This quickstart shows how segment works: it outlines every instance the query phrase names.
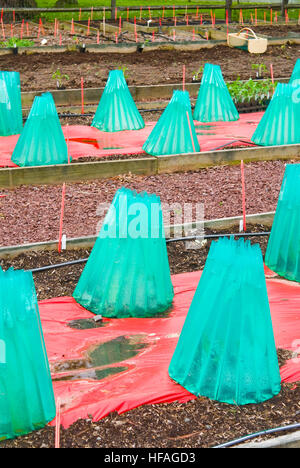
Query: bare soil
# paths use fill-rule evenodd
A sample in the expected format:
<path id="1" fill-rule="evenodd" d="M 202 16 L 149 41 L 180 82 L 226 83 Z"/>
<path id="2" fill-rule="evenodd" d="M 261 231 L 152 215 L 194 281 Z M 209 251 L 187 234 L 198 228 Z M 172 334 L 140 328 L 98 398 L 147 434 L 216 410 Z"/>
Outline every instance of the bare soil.
<path id="1" fill-rule="evenodd" d="M 254 26 L 250 25 L 250 27 L 256 33 L 270 37 L 275 38 L 281 37 L 298 36 L 300 35 L 300 26 L 298 25 L 288 26 L 282 25 L 278 26 L 266 25 L 260 25 Z M 237 30 L 242 29 L 240 28 L 242 27 L 238 26 L 236 28 Z"/>
<path id="2" fill-rule="evenodd" d="M 149 52 L 126 54 L 111 54 L 70 52 L 49 54 L 15 55 L 8 55 L 0 56 L 0 67 L 5 70 L 12 71 L 20 71 L 22 91 L 37 91 L 55 89 L 57 80 L 52 79 L 53 73 L 58 69 L 65 75 L 69 75 L 69 80 L 63 80 L 63 85 L 67 88 L 81 88 L 81 77 L 84 77 L 84 87 L 101 87 L 105 86 L 109 70 L 126 68 L 127 81 L 129 85 L 149 85 L 156 84 L 177 83 L 182 81 L 182 67 L 186 65 L 186 83 L 191 82 L 196 72 L 207 62 L 217 64 L 221 66 L 225 80 L 234 80 L 239 76 L 243 79 L 255 78 L 255 71 L 251 67 L 253 63 L 264 63 L 269 71 L 272 63 L 275 78 L 290 76 L 297 58 L 300 54 L 300 45 L 287 45 L 283 46 L 269 46 L 265 54 L 258 54 L 254 56 L 244 51 L 221 46 L 197 51 L 176 51 L 160 50 Z M 265 76 L 270 76 L 268 71 Z"/>
<path id="3" fill-rule="evenodd" d="M 206 398 L 202 397 L 184 404 L 176 403 L 143 406 L 121 415 L 113 413 L 95 424 L 90 420 L 80 420 L 76 422 L 67 430 L 61 430 L 61 448 L 140 448 L 206 448 L 230 441 L 245 435 L 272 428 L 299 422 L 300 400 L 300 385 L 283 384 L 280 394 L 259 405 L 233 406 L 222 403 L 214 402 Z M 53 427 L 47 427 L 41 430 L 11 441 L 0 442 L 0 448 L 54 448 L 55 431 Z M 266 436 L 255 439 L 257 442 L 273 436 Z M 283 352 L 284 358 L 287 353 Z"/>
<path id="4" fill-rule="evenodd" d="M 33 273 L 37 292 L 38 300 L 49 299 L 53 297 L 68 296 L 72 295 L 85 265 L 85 262 L 78 264 L 59 268 L 51 269 L 46 271 Z M 81 259 L 88 259 L 91 249 L 76 249 L 59 252 L 46 250 L 21 254 L 14 258 L 10 259 L 0 259 L 0 266 L 5 270 L 11 267 L 18 269 L 35 269 L 50 265 L 55 265 Z M 185 243 L 181 241 L 167 243 L 167 247 L 171 274 L 175 274 L 196 271 L 203 269 L 212 240 L 207 238 L 206 244 L 201 249 L 186 249 Z M 252 244 L 257 242 L 261 248 L 263 257 L 267 248 L 268 236 L 258 236 L 249 238 Z M 262 225 L 252 225 L 248 227 L 247 232 L 268 232 L 268 228 L 266 228 Z M 217 231 L 206 229 L 204 234 L 230 234 L 238 232 L 238 229 L 232 229 L 228 231 Z"/>

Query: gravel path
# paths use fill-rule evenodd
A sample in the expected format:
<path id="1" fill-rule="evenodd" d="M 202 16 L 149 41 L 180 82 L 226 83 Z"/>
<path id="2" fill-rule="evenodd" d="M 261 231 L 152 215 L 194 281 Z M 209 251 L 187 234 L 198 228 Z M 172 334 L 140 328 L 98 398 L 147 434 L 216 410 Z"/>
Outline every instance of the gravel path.
<path id="1" fill-rule="evenodd" d="M 209 219 L 240 215 L 242 210 L 240 170 L 240 166 L 218 166 L 193 172 L 157 175 L 145 177 L 128 175 L 106 180 L 89 183 L 67 184 L 64 223 L 64 231 L 68 238 L 96 234 L 96 228 L 102 216 L 97 215 L 97 206 L 103 202 L 111 202 L 117 189 L 123 186 L 141 191 L 146 191 L 160 195 L 162 203 L 204 203 L 205 211 L 205 219 Z M 62 185 L 55 186 L 22 186 L 10 191 L 1 191 L 8 196 L 0 198 L 0 237 L 2 246 L 53 240 L 58 238 Z M 277 201 L 285 166 L 285 161 L 272 161 L 246 164 L 245 169 L 246 191 L 246 210 L 248 214 L 271 211 L 276 209 Z"/>

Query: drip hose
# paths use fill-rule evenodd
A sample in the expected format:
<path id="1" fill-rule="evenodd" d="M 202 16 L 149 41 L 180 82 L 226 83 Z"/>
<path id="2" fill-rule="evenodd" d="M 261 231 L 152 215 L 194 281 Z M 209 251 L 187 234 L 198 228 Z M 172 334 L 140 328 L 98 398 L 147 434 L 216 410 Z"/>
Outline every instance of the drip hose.
<path id="1" fill-rule="evenodd" d="M 293 424 L 276 428 L 265 430 L 245 436 L 225 443 L 212 447 L 213 448 L 227 448 L 241 443 L 248 440 L 264 435 L 287 431 L 300 428 L 300 423 L 296 423 L 294 424 Z"/>
<path id="2" fill-rule="evenodd" d="M 201 236 L 189 236 L 178 238 L 170 238 L 166 240 L 166 243 L 178 242 L 183 241 L 190 241 L 200 239 L 212 239 L 224 237 L 229 237 L 233 235 L 237 237 L 249 237 L 268 236 L 271 232 L 261 232 L 257 233 L 246 233 L 224 234 L 209 234 Z M 88 258 L 81 259 L 50 265 L 29 270 L 32 273 L 37 273 L 59 268 L 80 264 L 88 262 Z"/>

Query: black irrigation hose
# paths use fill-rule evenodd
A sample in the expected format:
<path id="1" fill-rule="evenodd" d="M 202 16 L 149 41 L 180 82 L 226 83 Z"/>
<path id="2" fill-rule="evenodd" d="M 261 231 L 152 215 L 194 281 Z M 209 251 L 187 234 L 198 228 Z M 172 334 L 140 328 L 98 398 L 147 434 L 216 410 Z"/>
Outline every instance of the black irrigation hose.
<path id="1" fill-rule="evenodd" d="M 227 448 L 241 443 L 260 436 L 270 434 L 286 431 L 300 428 L 300 423 L 296 423 L 294 424 L 293 424 L 276 428 L 265 430 L 245 436 L 225 443 L 212 447 L 213 448 Z"/>
<path id="2" fill-rule="evenodd" d="M 169 243 L 183 241 L 190 241 L 200 239 L 212 239 L 224 237 L 229 237 L 233 235 L 237 237 L 247 237 L 268 236 L 271 232 L 260 232 L 258 233 L 245 233 L 223 234 L 209 234 L 202 236 L 190 236 L 172 239 L 172 238 L 166 240 L 166 243 Z M 29 270 L 32 273 L 37 273 L 59 268 L 80 264 L 88 262 L 88 258 L 83 258 L 85 259 L 81 259 L 50 265 Z"/>

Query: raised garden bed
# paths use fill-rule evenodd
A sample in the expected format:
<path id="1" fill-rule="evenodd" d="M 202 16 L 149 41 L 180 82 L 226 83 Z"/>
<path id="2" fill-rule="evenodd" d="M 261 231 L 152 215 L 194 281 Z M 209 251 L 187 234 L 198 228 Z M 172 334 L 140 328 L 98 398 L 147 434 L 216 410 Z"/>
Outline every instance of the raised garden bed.
<path id="1" fill-rule="evenodd" d="M 205 219 L 219 218 L 240 215 L 242 211 L 240 166 L 219 166 L 192 172 L 155 175 L 143 177 L 130 174 L 119 176 L 113 179 L 77 184 L 67 184 L 64 224 L 64 233 L 70 238 L 91 235 L 95 235 L 97 225 L 102 217 L 96 213 L 98 205 L 103 202 L 111 202 L 116 191 L 123 186 L 134 189 L 140 192 L 145 190 L 160 196 L 163 203 L 191 203 L 200 202 L 204 203 Z M 24 186 L 11 190 L 1 190 L 7 196 L 0 199 L 0 211 L 1 215 L 0 234 L 2 246 L 47 241 L 57 239 L 59 227 L 59 217 L 61 198 L 61 184 L 52 186 Z M 275 210 L 285 166 L 285 161 L 264 162 L 245 164 L 246 194 L 246 213 L 266 212 Z"/>
<path id="2" fill-rule="evenodd" d="M 49 54 L 14 56 L 10 55 L 0 56 L 1 69 L 19 71 L 21 76 L 22 91 L 37 91 L 55 88 L 55 82 L 52 78 L 53 73 L 58 69 L 69 76 L 69 80 L 65 80 L 66 89 L 80 88 L 82 76 L 85 88 L 105 86 L 109 70 L 114 69 L 126 69 L 127 81 L 128 85 L 143 85 L 177 83 L 182 82 L 182 65 L 186 65 L 186 83 L 191 82 L 195 74 L 205 62 L 221 65 L 223 76 L 226 81 L 236 80 L 237 76 L 246 80 L 256 77 L 256 71 L 252 69 L 252 64 L 259 63 L 264 63 L 269 72 L 271 62 L 273 64 L 274 78 L 289 77 L 293 69 L 296 59 L 300 54 L 300 45 L 288 45 L 284 47 L 278 46 L 269 47 L 266 53 L 257 57 L 240 50 L 221 46 L 209 50 L 191 51 L 155 51 L 145 54 L 136 52 L 132 54 L 111 54 L 70 52 Z M 238 67 L 233 67 L 231 63 L 238 63 Z"/>
<path id="3" fill-rule="evenodd" d="M 90 420 L 79 420 L 68 429 L 61 429 L 61 447 L 99 447 L 108 448 L 117 447 L 121 448 L 144 447 L 164 448 L 168 447 L 183 448 L 211 447 L 250 433 L 296 422 L 299 411 L 300 385 L 296 384 L 283 384 L 280 394 L 270 400 L 258 405 L 234 406 L 212 401 L 204 397 L 182 404 L 177 403 L 142 406 L 122 415 L 114 413 L 95 423 Z M 68 267 L 35 274 L 35 281 L 39 298 L 43 299 L 57 295 L 72 294 L 83 267 L 82 265 Z M 18 268 L 29 268 L 67 261 L 89 256 L 90 248 L 62 253 L 52 252 L 27 253 L 10 260 L 1 261 L 1 265 L 6 268 L 12 265 Z M 185 251 L 182 241 L 168 246 L 169 261 L 172 272 L 193 271 L 203 267 L 210 242 L 200 250 Z M 1 442 L 0 447 L 41 447 L 45 448 L 54 446 L 54 428 L 47 427 L 15 440 Z M 99 327 L 91 320 L 77 320 L 77 324 L 70 322 L 70 328 L 82 329 Z M 278 358 L 280 367 L 292 356 L 290 351 L 277 349 Z M 266 246 L 267 238 L 256 238 L 264 253 Z M 251 232 L 266 230 L 263 225 L 251 226 Z"/>

